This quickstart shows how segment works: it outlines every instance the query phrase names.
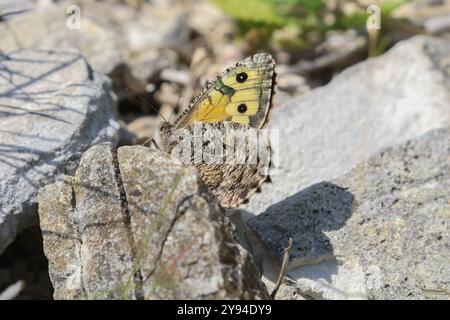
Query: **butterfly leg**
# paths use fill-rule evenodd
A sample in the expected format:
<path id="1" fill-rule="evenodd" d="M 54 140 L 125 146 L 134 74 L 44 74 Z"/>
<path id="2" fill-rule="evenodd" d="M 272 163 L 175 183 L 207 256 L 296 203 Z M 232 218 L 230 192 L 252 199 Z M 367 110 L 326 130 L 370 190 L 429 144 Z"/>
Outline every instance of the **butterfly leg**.
<path id="1" fill-rule="evenodd" d="M 152 145 L 153 143 L 153 145 L 156 149 L 161 150 L 161 149 L 154 138 L 151 138 L 147 140 L 143 143 L 142 142 L 142 146 L 145 146 L 149 141 Z"/>

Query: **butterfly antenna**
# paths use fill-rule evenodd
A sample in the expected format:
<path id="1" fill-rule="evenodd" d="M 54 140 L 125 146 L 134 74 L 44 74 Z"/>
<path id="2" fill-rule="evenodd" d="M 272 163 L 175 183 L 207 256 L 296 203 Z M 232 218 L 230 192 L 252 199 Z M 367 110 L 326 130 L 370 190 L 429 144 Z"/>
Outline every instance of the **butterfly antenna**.
<path id="1" fill-rule="evenodd" d="M 128 91 L 132 92 L 145 106 L 159 114 L 164 121 L 166 121 L 166 120 L 160 111 L 149 103 L 148 101 L 139 94 L 131 89 L 131 88 L 128 87 L 124 88 Z"/>
<path id="2" fill-rule="evenodd" d="M 169 123 L 171 123 L 172 116 L 173 116 L 176 110 L 177 109 L 178 109 L 180 101 L 182 97 L 183 96 L 179 95 L 177 102 L 170 115 L 169 119 Z"/>

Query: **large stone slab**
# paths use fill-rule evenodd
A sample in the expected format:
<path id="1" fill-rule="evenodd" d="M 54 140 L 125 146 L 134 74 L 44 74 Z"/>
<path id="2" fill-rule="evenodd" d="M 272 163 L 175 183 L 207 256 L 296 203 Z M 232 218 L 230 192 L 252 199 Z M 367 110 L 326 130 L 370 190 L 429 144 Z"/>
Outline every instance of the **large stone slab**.
<path id="1" fill-rule="evenodd" d="M 381 148 L 416 137 L 432 129 L 450 125 L 450 67 L 449 63 L 450 49 L 448 41 L 423 36 L 419 36 L 399 43 L 384 55 L 358 64 L 347 69 L 333 79 L 328 85 L 313 90 L 308 94 L 286 101 L 283 105 L 275 106 L 269 129 L 279 130 L 279 146 L 272 159 L 279 158 L 279 165 L 272 178 L 272 184 L 263 184 L 261 194 L 255 194 L 243 209 L 255 214 L 262 212 L 269 206 L 283 200 L 304 188 L 318 182 L 338 177 Z"/>
<path id="2" fill-rule="evenodd" d="M 450 282 L 450 205 L 450 129 L 440 129 L 428 133 L 420 137 L 380 151 L 337 180 L 315 184 L 270 207 L 263 213 L 248 222 L 261 238 L 273 256 L 281 261 L 283 248 L 291 236 L 294 241 L 288 276 L 303 295 L 315 298 L 337 299 L 447 299 Z"/>
<path id="3" fill-rule="evenodd" d="M 194 168 L 187 167 L 160 151 L 139 146 L 119 148 L 117 152 L 108 144 L 100 144 L 89 149 L 84 155 L 74 177 L 66 177 L 61 181 L 43 188 L 39 191 L 39 211 L 44 240 L 44 249 L 49 262 L 51 279 L 55 289 L 54 297 L 59 299 L 269 299 L 268 293 L 250 256 L 235 240 L 232 224 L 223 214 L 223 210 L 204 184 Z"/>
<path id="4" fill-rule="evenodd" d="M 28 226 L 37 222 L 37 206 L 36 197 L 38 189 L 42 186 L 55 181 L 59 174 L 73 172 L 82 153 L 93 144 L 102 141 L 116 141 L 118 126 L 115 117 L 115 100 L 111 90 L 109 79 L 94 72 L 79 53 L 72 51 L 23 50 L 0 56 L 0 254 L 14 238 L 16 234 Z"/>
<path id="5" fill-rule="evenodd" d="M 122 210 L 120 188 L 116 180 L 116 170 L 110 144 L 101 144 L 90 149 L 85 153 L 74 177 L 65 177 L 60 181 L 42 188 L 39 193 L 39 203 L 40 223 L 44 240 L 44 250 L 49 262 L 49 271 L 54 290 L 54 298 L 59 299 L 94 298 L 100 297 L 109 298 L 118 296 L 127 299 L 134 298 L 134 290 L 126 290 L 125 285 L 134 280 L 133 268 L 132 241 L 130 232 L 126 225 L 126 213 Z"/>

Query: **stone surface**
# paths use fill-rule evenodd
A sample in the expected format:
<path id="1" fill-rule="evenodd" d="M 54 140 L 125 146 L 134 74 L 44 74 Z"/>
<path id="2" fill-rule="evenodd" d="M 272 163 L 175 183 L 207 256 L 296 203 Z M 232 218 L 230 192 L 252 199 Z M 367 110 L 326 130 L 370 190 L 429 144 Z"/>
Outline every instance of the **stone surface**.
<path id="1" fill-rule="evenodd" d="M 38 50 L 24 50 L 0 56 L 0 231 L 0 253 L 13 240 L 18 232 L 31 225 L 37 223 L 37 206 L 36 197 L 39 187 L 54 181 L 59 174 L 66 172 L 73 172 L 82 153 L 93 144 L 102 141 L 115 141 L 118 125 L 115 120 L 115 101 L 110 88 L 110 81 L 105 77 L 93 72 L 85 60 L 76 52 L 65 51 L 61 52 Z"/>
<path id="2" fill-rule="evenodd" d="M 450 1 L 446 0 L 441 0 L 437 1 L 431 0 L 415 0 L 413 1 L 408 1 L 393 12 L 393 17 L 403 19 L 410 22 L 410 23 L 423 29 L 426 33 L 434 35 L 441 35 L 450 32 Z"/>
<path id="3" fill-rule="evenodd" d="M 46 6 L 37 6 L 34 10 L 8 20 L 7 24 L 0 24 L 0 36 L 3 40 L 0 44 L 0 51 L 8 52 L 22 48 L 62 49 L 77 48 L 87 59 L 96 71 L 111 76 L 116 88 L 124 89 L 122 93 L 136 92 L 143 94 L 149 82 L 156 83 L 161 80 L 160 74 L 163 70 L 176 69 L 184 62 L 189 60 L 193 50 L 190 40 L 191 33 L 198 30 L 198 25 L 191 23 L 191 15 L 195 16 L 191 7 L 179 3 L 165 2 L 140 2 L 133 5 L 121 2 L 102 2 L 91 0 L 79 0 L 75 2 L 66 0 L 50 3 Z M 212 25 L 211 18 L 203 23 L 203 29 Z M 215 27 L 221 30 L 221 25 L 227 24 L 223 18 Z M 197 5 L 202 8 L 208 4 L 203 1 Z M 76 20 L 79 13 L 80 19 Z"/>
<path id="4" fill-rule="evenodd" d="M 51 279 L 55 289 L 54 297 L 58 299 L 213 299 L 268 299 L 268 293 L 250 256 L 235 240 L 232 225 L 223 214 L 223 210 L 201 181 L 195 169 L 183 166 L 180 162 L 159 151 L 139 146 L 118 148 L 117 152 L 108 144 L 100 144 L 89 149 L 83 156 L 75 177 L 67 177 L 61 181 L 41 189 L 39 195 L 39 211 L 44 240 L 44 249 L 49 262 Z"/>
<path id="5" fill-rule="evenodd" d="M 308 93 L 311 89 L 306 79 L 298 74 L 295 68 L 288 65 L 281 64 L 276 66 L 276 89 L 275 94 L 273 100 L 274 106 L 279 106 L 286 102 L 299 97 Z"/>
<path id="6" fill-rule="evenodd" d="M 39 4 L 37 1 L 29 0 L 3 0 L 1 4 L 0 11 L 0 21 L 5 21 L 13 18 L 30 10 L 32 10 Z"/>
<path id="7" fill-rule="evenodd" d="M 284 248 L 288 242 L 289 237 L 293 237 L 294 244 L 291 253 L 290 269 L 299 265 L 313 264 L 323 260 L 333 258 L 333 249 L 329 239 L 326 235 L 327 231 L 332 231 L 341 228 L 352 214 L 353 194 L 344 189 L 329 182 L 322 182 L 309 187 L 286 199 L 270 207 L 262 214 L 249 220 L 247 224 L 255 230 L 267 245 L 270 252 L 281 262 Z M 294 230 L 286 233 L 288 225 Z M 284 228 L 279 227 L 286 224 Z"/>
<path id="8" fill-rule="evenodd" d="M 341 70 L 346 67 L 362 60 L 363 60 L 367 50 L 367 37 L 357 34 L 356 30 L 351 29 L 346 31 L 330 31 L 327 35 L 326 39 L 315 50 L 317 56 L 313 61 L 305 60 L 299 61 L 296 66 L 297 72 L 304 74 L 311 74 L 323 72 L 327 69 L 336 70 Z"/>
<path id="9" fill-rule="evenodd" d="M 279 141 L 272 141 L 274 152 L 273 158 L 277 167 L 272 174 L 272 184 L 263 184 L 261 193 L 253 195 L 249 203 L 241 208 L 255 215 L 265 210 L 268 206 L 283 200 L 304 188 L 318 182 L 338 177 L 381 148 L 421 135 L 431 129 L 450 125 L 450 114 L 449 110 L 450 96 L 449 65 L 450 47 L 447 41 L 421 36 L 400 43 L 382 56 L 356 65 L 347 69 L 333 79 L 328 85 L 313 90 L 308 94 L 288 100 L 282 105 L 275 106 L 268 129 L 279 130 Z"/>
<path id="10" fill-rule="evenodd" d="M 380 151 L 337 180 L 315 184 L 270 207 L 262 214 L 249 220 L 248 224 L 255 230 L 266 245 L 271 254 L 281 260 L 283 247 L 290 236 L 294 241 L 288 275 L 302 295 L 313 298 L 338 299 L 448 299 L 448 289 L 450 285 L 450 253 L 448 249 L 450 245 L 450 176 L 450 129 L 438 129 L 430 132 L 420 137 Z"/>
<path id="11" fill-rule="evenodd" d="M 74 178 L 66 177 L 62 180 L 42 188 L 39 192 L 39 209 L 40 223 L 44 240 L 44 251 L 49 261 L 49 267 L 50 277 L 55 290 L 54 299 L 69 299 L 86 298 L 90 299 L 119 297 L 129 299 L 134 297 L 134 291 L 125 287 L 134 283 L 132 241 L 130 232 L 126 225 L 127 217 L 121 201 L 121 191 L 116 179 L 116 168 L 114 164 L 115 159 L 109 144 L 101 144 L 91 148 L 84 153 Z"/>
<path id="12" fill-rule="evenodd" d="M 204 37 L 213 48 L 216 53 L 220 54 L 219 52 L 224 50 L 224 44 L 229 42 L 237 32 L 237 24 L 231 17 L 223 12 L 219 7 L 208 1 L 189 1 L 182 4 L 187 8 L 189 13 L 187 21 L 190 28 Z"/>
<path id="13" fill-rule="evenodd" d="M 93 10 L 83 10 L 83 6 L 79 6 L 80 10 L 80 24 L 78 29 L 75 22 L 70 19 L 66 12 L 73 3 L 66 1 L 56 5 L 52 5 L 40 7 L 9 20 L 8 23 L 0 24 L 0 37 L 2 41 L 0 44 L 0 51 L 9 52 L 25 48 L 49 49 L 60 50 L 76 48 L 85 55 L 96 70 L 102 73 L 109 73 L 116 64 L 120 62 L 121 57 L 118 45 L 114 38 L 116 29 L 111 24 L 106 28 L 104 19 L 99 18 L 94 21 L 89 15 Z M 71 29 L 66 25 L 73 26 Z"/>
<path id="14" fill-rule="evenodd" d="M 134 144 L 143 144 L 154 136 L 158 132 L 161 121 L 159 118 L 152 116 L 144 116 L 136 119 L 129 123 L 126 128 L 128 132 L 134 135 L 135 139 Z"/>
<path id="15" fill-rule="evenodd" d="M 0 24 L 0 51 L 9 52 L 24 48 L 55 49 L 61 50 L 75 48 L 83 54 L 96 71 L 117 77 L 133 90 L 142 90 L 147 80 L 157 76 L 162 69 L 169 67 L 175 67 L 176 57 L 168 48 L 179 46 L 187 41 L 189 33 L 183 13 L 167 4 L 154 4 L 142 3 L 139 10 L 119 2 L 101 2 L 90 0 L 79 0 L 74 3 L 73 1 L 62 1 L 44 6 L 38 6 L 34 10 L 24 13 L 19 16 L 9 19 L 7 23 Z"/>

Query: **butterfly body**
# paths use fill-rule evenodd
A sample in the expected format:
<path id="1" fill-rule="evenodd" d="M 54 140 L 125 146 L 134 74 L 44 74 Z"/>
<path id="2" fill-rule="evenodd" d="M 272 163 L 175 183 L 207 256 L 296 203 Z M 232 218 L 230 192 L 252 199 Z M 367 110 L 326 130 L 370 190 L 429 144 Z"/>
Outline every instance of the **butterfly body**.
<path id="1" fill-rule="evenodd" d="M 216 130 L 224 137 L 223 144 L 224 150 L 230 149 L 229 141 L 234 137 L 247 135 L 258 136 L 258 129 L 263 128 L 267 122 L 269 113 L 271 109 L 275 83 L 275 64 L 270 54 L 257 54 L 241 61 L 221 74 L 214 80 L 195 98 L 185 112 L 178 117 L 174 124 L 163 122 L 160 128 L 162 139 L 162 148 L 170 154 L 178 141 L 172 137 L 174 130 L 184 129 L 188 135 L 194 135 L 194 125 L 200 123 L 204 125 L 202 133 L 206 133 Z M 217 197 L 222 205 L 227 208 L 233 208 L 245 201 L 268 178 L 268 168 L 270 160 L 270 147 L 268 143 L 263 149 L 265 156 L 259 158 L 252 163 L 232 163 L 225 161 L 217 163 L 193 163 L 196 167 L 205 183 Z M 211 148 L 207 144 L 201 145 L 202 151 Z M 253 140 L 248 141 L 255 147 Z M 231 135 L 229 128 L 235 131 Z M 194 160 L 193 153 L 190 160 Z"/>

